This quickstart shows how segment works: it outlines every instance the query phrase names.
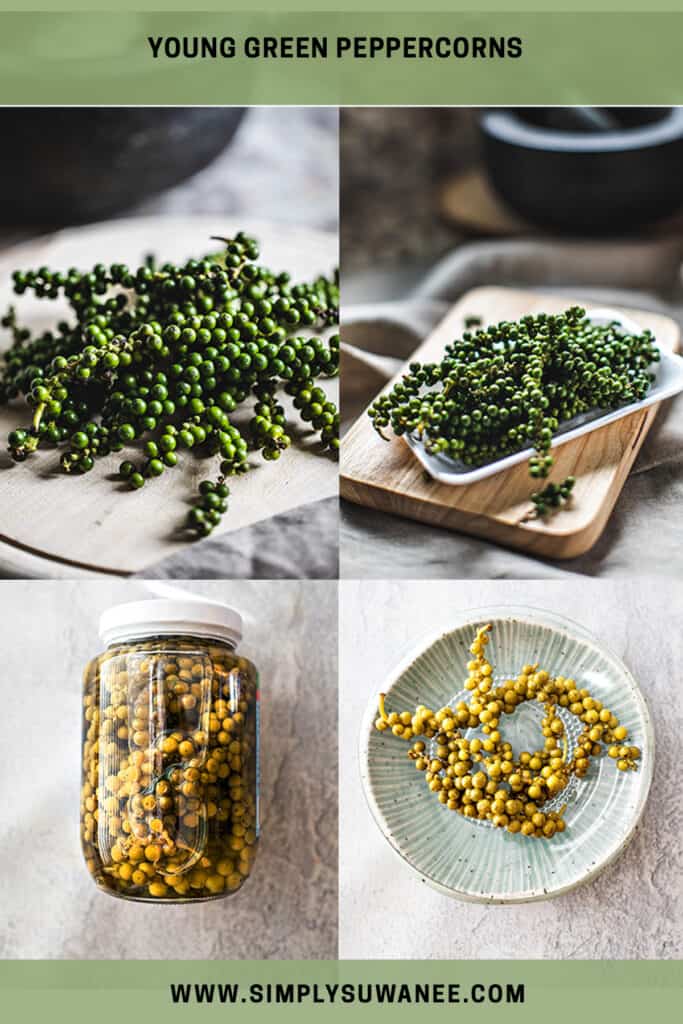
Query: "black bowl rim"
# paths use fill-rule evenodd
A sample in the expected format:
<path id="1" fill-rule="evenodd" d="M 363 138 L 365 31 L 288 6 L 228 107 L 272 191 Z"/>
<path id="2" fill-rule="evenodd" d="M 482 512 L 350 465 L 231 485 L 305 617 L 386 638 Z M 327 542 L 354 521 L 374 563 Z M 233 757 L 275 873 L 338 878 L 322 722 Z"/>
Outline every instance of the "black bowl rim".
<path id="1" fill-rule="evenodd" d="M 480 124 L 483 133 L 496 141 L 521 148 L 540 151 L 595 154 L 628 151 L 642 151 L 676 141 L 683 137 L 683 107 L 672 107 L 661 120 L 640 127 L 611 132 L 597 133 L 568 132 L 531 126 L 525 122 L 513 111 L 488 111 L 482 114 Z"/>

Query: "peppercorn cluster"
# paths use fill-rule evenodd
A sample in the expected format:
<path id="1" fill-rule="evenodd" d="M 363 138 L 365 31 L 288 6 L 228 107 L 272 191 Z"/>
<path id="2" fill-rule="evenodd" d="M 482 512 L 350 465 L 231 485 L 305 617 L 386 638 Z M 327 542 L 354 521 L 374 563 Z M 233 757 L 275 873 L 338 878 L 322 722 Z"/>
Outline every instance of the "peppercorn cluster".
<path id="1" fill-rule="evenodd" d="M 463 336 L 446 347 L 443 359 L 437 363 L 412 363 L 399 382 L 375 400 L 368 412 L 379 435 L 389 425 L 397 436 L 408 435 L 423 441 L 426 452 L 445 456 L 469 466 L 482 466 L 531 446 L 536 451 L 529 461 L 529 475 L 535 479 L 547 478 L 552 467 L 551 443 L 560 425 L 581 414 L 598 409 L 609 410 L 645 398 L 654 378 L 651 368 L 661 357 L 650 331 L 637 335 L 627 334 L 617 322 L 603 327 L 591 322 L 581 307 L 570 307 L 565 313 L 528 315 L 515 322 L 505 321 Z M 535 514 L 541 517 L 570 497 L 575 481 L 570 477 L 558 484 L 551 483 L 532 495 Z"/>
<path id="2" fill-rule="evenodd" d="M 119 473 L 134 490 L 176 465 L 182 449 L 194 449 L 199 455 L 220 456 L 220 469 L 212 483 L 220 489 L 227 477 L 247 471 L 249 450 L 260 451 L 265 459 L 275 461 L 291 443 L 283 407 L 276 398 L 281 390 L 290 395 L 301 419 L 317 434 L 321 450 L 338 455 L 339 412 L 315 381 L 338 374 L 339 336 L 325 341 L 313 333 L 338 323 L 339 280 L 322 276 L 311 282 L 293 284 L 288 273 L 274 273 L 256 263 L 260 254 L 255 240 L 240 232 L 217 255 L 176 266 L 169 263 L 156 267 L 152 259 L 135 271 L 122 264 L 98 264 L 89 272 L 17 271 L 13 278 L 15 293 L 31 292 L 40 299 L 66 298 L 74 318 L 36 336 L 19 324 L 13 307 L 1 321 L 14 337 L 0 373 L 0 404 L 24 395 L 34 410 L 31 425 L 13 430 L 7 439 L 13 460 L 22 461 L 44 443 L 62 447 L 61 466 L 66 473 L 88 473 L 99 458 L 138 442 L 145 456 L 138 464 L 126 458 Z M 196 534 L 207 535 L 222 518 L 226 495 L 217 503 L 200 494 L 185 525 Z M 256 403 L 250 423 L 237 427 L 232 416 L 246 402 Z"/>
<path id="3" fill-rule="evenodd" d="M 641 753 L 638 747 L 627 745 L 628 732 L 614 714 L 584 688 L 579 688 L 573 679 L 551 675 L 536 664 L 524 664 L 519 675 L 496 687 L 493 678 L 493 669 L 485 655 L 491 625 L 479 629 L 470 648 L 466 689 L 471 691 L 471 701 L 459 701 L 454 708 L 445 707 L 436 712 L 419 705 L 414 712 L 385 712 L 384 695 L 380 695 L 376 729 L 408 741 L 419 735 L 434 742 L 434 750 L 429 750 L 424 740 L 415 740 L 407 754 L 441 804 L 467 818 L 490 822 L 495 826 L 526 837 L 549 839 L 565 830 L 565 805 L 558 810 L 542 809 L 566 789 L 572 776 L 581 779 L 588 774 L 590 759 L 600 755 L 605 744 L 619 771 L 635 770 Z M 532 700 L 542 704 L 545 713 L 541 724 L 544 746 L 534 752 L 522 751 L 517 759 L 499 730 L 502 714 L 512 715 L 523 702 Z M 570 759 L 564 724 L 557 710 L 564 707 L 584 724 Z M 480 730 L 483 736 L 466 738 L 461 730 Z"/>
<path id="4" fill-rule="evenodd" d="M 125 898 L 179 901 L 213 898 L 239 890 L 251 871 L 258 840 L 257 801 L 257 676 L 253 666 L 224 645 L 181 638 L 167 638 L 111 648 L 86 669 L 83 703 L 83 751 L 81 803 L 81 839 L 87 866 L 100 888 Z"/>

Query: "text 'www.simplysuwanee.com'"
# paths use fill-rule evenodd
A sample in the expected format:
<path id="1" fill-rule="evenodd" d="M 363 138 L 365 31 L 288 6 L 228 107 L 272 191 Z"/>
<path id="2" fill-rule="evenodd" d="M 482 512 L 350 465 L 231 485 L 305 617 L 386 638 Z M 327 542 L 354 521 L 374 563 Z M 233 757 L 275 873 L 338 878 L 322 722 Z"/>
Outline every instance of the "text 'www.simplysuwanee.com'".
<path id="1" fill-rule="evenodd" d="M 246 986 L 235 983 L 171 983 L 170 996 L 172 1004 L 234 1005 L 239 1004 L 292 1005 L 309 1003 L 321 1005 L 348 1004 L 390 1005 L 433 1004 L 523 1004 L 525 1000 L 525 986 L 521 983 L 476 983 L 469 985 L 454 983 L 409 984 L 405 983 L 329 983 L 325 984 L 289 983 L 252 983 Z"/>

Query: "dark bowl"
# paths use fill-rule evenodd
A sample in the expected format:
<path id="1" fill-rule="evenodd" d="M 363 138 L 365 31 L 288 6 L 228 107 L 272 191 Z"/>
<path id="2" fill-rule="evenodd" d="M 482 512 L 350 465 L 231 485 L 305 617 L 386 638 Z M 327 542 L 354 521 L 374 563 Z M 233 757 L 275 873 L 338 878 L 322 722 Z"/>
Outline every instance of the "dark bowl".
<path id="1" fill-rule="evenodd" d="M 613 110 L 605 113 L 607 131 L 585 119 L 585 128 L 576 110 L 568 109 L 563 120 L 562 110 L 485 111 L 480 121 L 485 161 L 493 186 L 510 207 L 527 220 L 539 226 L 574 234 L 600 235 L 626 233 L 676 213 L 683 205 L 683 108 Z"/>
<path id="2" fill-rule="evenodd" d="M 0 110 L 0 135 L 5 156 L 0 164 L 0 224 L 64 224 L 105 218 L 184 180 L 208 165 L 231 141 L 246 111 L 242 107 L 212 108 L 7 108 Z"/>

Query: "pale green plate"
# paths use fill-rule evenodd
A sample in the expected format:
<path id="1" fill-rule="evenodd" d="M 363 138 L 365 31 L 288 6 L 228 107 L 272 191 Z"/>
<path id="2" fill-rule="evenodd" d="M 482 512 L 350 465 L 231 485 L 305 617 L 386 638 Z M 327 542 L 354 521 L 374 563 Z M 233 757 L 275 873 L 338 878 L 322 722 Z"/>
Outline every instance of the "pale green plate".
<path id="1" fill-rule="evenodd" d="M 502 607 L 474 610 L 450 632 L 431 641 L 405 660 L 377 692 L 385 691 L 387 711 L 413 710 L 420 703 L 436 709 L 452 702 L 462 692 L 474 629 L 488 622 L 493 623 L 487 654 L 498 680 L 517 675 L 523 664 L 538 662 L 552 674 L 569 676 L 612 710 L 629 731 L 629 742 L 642 748 L 639 771 L 622 773 L 605 754 L 593 760 L 587 778 L 572 781 L 557 803 L 566 803 L 566 831 L 549 841 L 529 839 L 463 817 L 440 804 L 406 755 L 408 744 L 386 732 L 381 734 L 372 726 L 377 715 L 377 696 L 372 696 L 362 723 L 360 742 L 361 775 L 368 803 L 379 827 L 397 853 L 430 885 L 449 896 L 476 902 L 507 903 L 540 900 L 560 895 L 591 879 L 619 856 L 633 835 L 644 808 L 653 773 L 654 739 L 650 715 L 644 698 L 630 672 L 615 655 L 582 627 L 553 614 L 526 608 Z M 539 747 L 541 707 L 530 702 L 522 705 L 513 716 L 504 716 L 500 729 L 516 751 Z M 576 717 L 565 713 L 570 750 L 579 728 Z"/>

